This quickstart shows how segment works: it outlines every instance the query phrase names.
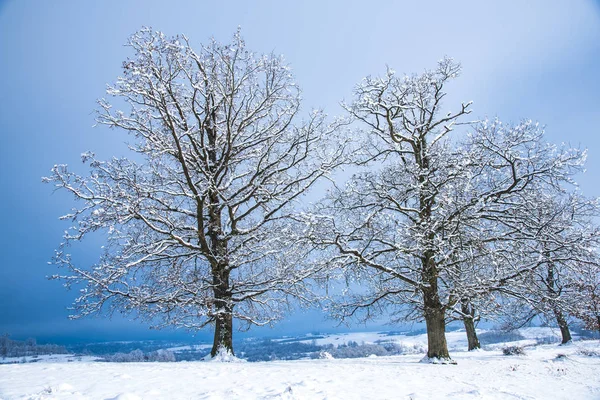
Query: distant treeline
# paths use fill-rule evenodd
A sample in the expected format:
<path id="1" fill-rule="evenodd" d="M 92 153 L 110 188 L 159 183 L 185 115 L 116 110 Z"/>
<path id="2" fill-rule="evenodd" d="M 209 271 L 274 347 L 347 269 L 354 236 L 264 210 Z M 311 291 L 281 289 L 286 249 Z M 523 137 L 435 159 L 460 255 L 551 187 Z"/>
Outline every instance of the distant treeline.
<path id="1" fill-rule="evenodd" d="M 142 350 L 137 349 L 127 353 L 116 353 L 111 355 L 107 355 L 103 356 L 106 362 L 175 362 L 176 360 L 175 356 L 173 352 L 169 350 L 159 349 L 161 350 L 153 351 L 145 354 Z"/>
<path id="2" fill-rule="evenodd" d="M 54 344 L 37 344 L 36 339 L 32 338 L 22 341 L 10 339 L 8 335 L 0 336 L 0 357 L 19 357 L 54 354 L 66 354 L 67 352 L 66 347 Z"/>
<path id="3" fill-rule="evenodd" d="M 411 332 L 387 332 L 387 337 L 372 343 L 360 343 L 352 340 L 336 344 L 318 344 L 319 339 L 324 339 L 328 335 L 314 335 L 310 337 L 298 337 L 279 339 L 257 338 L 235 341 L 236 356 L 251 362 L 262 361 L 332 358 L 341 359 L 374 356 L 387 356 L 424 353 L 426 349 L 419 344 L 396 342 L 394 336 L 401 335 L 408 337 L 424 333 L 422 330 Z M 105 362 L 169 362 L 202 360 L 209 354 L 210 348 L 196 344 L 167 341 L 148 341 L 108 342 L 63 346 L 51 344 L 38 345 L 35 339 L 28 339 L 24 341 L 12 340 L 8 335 L 0 336 L 0 358 L 73 353 L 80 355 L 91 355 L 99 357 Z M 480 334 L 479 339 L 484 347 L 493 344 L 518 341 L 526 339 L 518 331 L 490 330 Z M 578 337 L 585 338 L 597 338 L 596 334 L 576 326 L 573 330 Z M 534 338 L 538 344 L 556 343 L 559 339 L 556 335 Z M 188 350 L 173 351 L 165 349 L 183 346 L 190 346 Z M 453 331 L 457 327 L 452 327 L 448 330 Z"/>
<path id="4" fill-rule="evenodd" d="M 161 349 L 180 346 L 190 344 L 175 341 L 157 340 L 143 340 L 141 341 L 123 341 L 109 342 L 87 343 L 75 343 L 67 345 L 67 349 L 71 352 L 77 354 L 99 356 L 103 357 L 109 355 L 113 355 L 119 353 L 129 353 L 136 350 L 140 350 L 147 353 Z"/>

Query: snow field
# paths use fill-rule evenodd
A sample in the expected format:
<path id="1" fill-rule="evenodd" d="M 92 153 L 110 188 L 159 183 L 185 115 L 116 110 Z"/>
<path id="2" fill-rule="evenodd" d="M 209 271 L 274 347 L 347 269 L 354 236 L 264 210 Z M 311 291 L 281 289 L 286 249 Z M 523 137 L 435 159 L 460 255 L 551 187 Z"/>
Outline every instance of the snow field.
<path id="1" fill-rule="evenodd" d="M 545 345 L 527 348 L 526 356 L 503 356 L 499 350 L 470 352 L 455 352 L 451 355 L 459 364 L 455 366 L 424 364 L 419 362 L 423 355 L 414 355 L 338 360 L 312 360 L 253 363 L 186 362 L 174 363 L 96 363 L 92 362 L 42 363 L 0 365 L 0 398 L 4 400 L 23 399 L 113 399 L 120 400 L 161 399 L 429 399 L 600 399 L 600 357 L 591 357 L 581 354 L 582 348 L 600 352 L 600 341 L 585 341 L 565 346 Z"/>

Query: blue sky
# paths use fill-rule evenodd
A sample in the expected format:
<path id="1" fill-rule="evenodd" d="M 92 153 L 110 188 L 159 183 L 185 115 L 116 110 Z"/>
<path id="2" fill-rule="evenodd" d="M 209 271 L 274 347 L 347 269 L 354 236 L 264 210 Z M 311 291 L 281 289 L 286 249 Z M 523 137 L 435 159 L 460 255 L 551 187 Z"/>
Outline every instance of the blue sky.
<path id="1" fill-rule="evenodd" d="M 104 95 L 105 84 L 114 81 L 129 50 L 123 46 L 128 36 L 142 26 L 150 26 L 169 35 L 184 33 L 198 44 L 213 36 L 225 42 L 240 25 L 249 50 L 284 54 L 303 89 L 304 107 L 324 107 L 330 115 L 340 113 L 339 101 L 351 96 L 352 87 L 364 76 L 383 73 L 387 64 L 399 72 L 411 73 L 435 66 L 435 61 L 448 54 L 463 63 L 463 76 L 451 85 L 447 103 L 474 100 L 474 116 L 497 116 L 509 122 L 527 117 L 547 125 L 548 140 L 589 148 L 588 171 L 579 180 L 585 194 L 600 197 L 600 2 L 591 0 L 555 1 L 450 2 L 446 1 L 313 1 L 291 2 L 269 1 L 104 1 L 100 2 L 8 0 L 0 3 L 0 245 L 0 331 L 19 336 L 114 339 L 151 336 L 144 327 L 121 320 L 90 319 L 76 322 L 67 321 L 67 308 L 76 295 L 44 277 L 57 272 L 47 263 L 67 226 L 58 220 L 73 204 L 72 199 L 40 182 L 56 162 L 79 166 L 79 154 L 92 149 L 102 158 L 125 154 L 125 134 L 99 127 L 93 129 L 95 100 Z M 316 312 L 294 316 L 277 326 L 275 332 L 327 329 L 336 325 Z M 93 240 L 73 250 L 83 259 L 93 262 L 100 243 Z"/>

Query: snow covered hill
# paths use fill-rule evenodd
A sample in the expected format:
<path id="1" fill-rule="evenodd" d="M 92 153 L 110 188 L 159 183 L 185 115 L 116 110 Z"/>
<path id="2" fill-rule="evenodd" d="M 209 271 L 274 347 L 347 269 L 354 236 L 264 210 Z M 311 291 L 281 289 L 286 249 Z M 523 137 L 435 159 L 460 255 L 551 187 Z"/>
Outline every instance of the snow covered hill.
<path id="1" fill-rule="evenodd" d="M 547 327 L 521 331 L 526 354 L 521 356 L 505 356 L 500 349 L 506 345 L 500 343 L 476 352 L 459 351 L 463 339 L 459 332 L 449 333 L 449 340 L 457 365 L 435 365 L 420 363 L 422 354 L 352 359 L 328 359 L 250 363 L 185 362 L 174 363 L 98 363 L 84 360 L 80 362 L 41 361 L 35 363 L 0 365 L 0 399 L 118 399 L 122 400 L 147 399 L 445 399 L 600 399 L 600 342 L 596 340 L 580 341 L 564 346 L 554 344 L 534 345 L 535 339 L 548 335 Z M 318 340 L 333 342 L 359 340 L 366 343 L 392 337 L 397 342 L 419 344 L 423 335 L 389 335 L 370 333 L 354 333 L 343 335 L 332 335 Z"/>

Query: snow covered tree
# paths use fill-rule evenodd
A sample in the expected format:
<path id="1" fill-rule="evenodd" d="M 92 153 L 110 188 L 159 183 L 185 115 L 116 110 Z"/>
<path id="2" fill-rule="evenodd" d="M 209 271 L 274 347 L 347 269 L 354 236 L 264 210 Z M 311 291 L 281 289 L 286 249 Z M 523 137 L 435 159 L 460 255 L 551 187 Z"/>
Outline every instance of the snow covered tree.
<path id="1" fill-rule="evenodd" d="M 534 197 L 522 198 L 521 205 L 522 212 L 508 222 L 514 229 L 518 229 L 520 237 L 520 246 L 529 246 L 529 257 L 520 256 L 516 263 L 528 263 L 537 267 L 530 269 L 529 273 L 509 282 L 503 290 L 519 303 L 523 313 L 511 313 L 510 318 L 516 319 L 515 323 L 525 323 L 537 316 L 555 322 L 560 329 L 563 344 L 568 343 L 571 339 L 568 321 L 569 315 L 575 316 L 583 303 L 579 292 L 587 292 L 582 285 L 589 270 L 598 269 L 598 257 L 597 253 L 599 229 L 592 221 L 598 214 L 598 205 L 596 200 L 587 200 L 577 193 L 556 193 L 539 191 Z"/>
<path id="2" fill-rule="evenodd" d="M 340 299 L 337 308 L 343 317 L 361 314 L 369 318 L 374 310 L 386 309 L 409 318 L 425 319 L 428 339 L 428 357 L 437 361 L 450 362 L 445 333 L 445 318 L 462 299 L 474 298 L 480 290 L 488 290 L 478 272 L 493 273 L 494 282 L 498 283 L 518 275 L 519 271 L 514 271 L 498 262 L 503 254 L 503 238 L 507 229 L 494 220 L 510 214 L 515 196 L 534 187 L 557 186 L 582 165 L 580 151 L 548 145 L 542 140 L 543 132 L 538 125 L 527 121 L 508 127 L 496 120 L 472 124 L 467 122 L 469 133 L 452 139 L 450 134 L 470 111 L 470 103 L 463 103 L 454 111 L 442 112 L 446 83 L 459 75 L 460 67 L 450 59 L 443 59 L 435 70 L 399 79 L 391 69 L 381 78 L 367 77 L 355 88 L 356 98 L 346 108 L 356 122 L 366 127 L 366 131 L 355 133 L 366 138 L 354 154 L 356 166 L 367 166 L 366 171 L 357 173 L 341 188 L 335 189 L 310 218 L 309 239 L 324 252 L 323 264 L 344 270 L 349 281 L 348 295 Z M 489 259 L 497 260 L 494 265 L 487 265 Z"/>
<path id="3" fill-rule="evenodd" d="M 248 51 L 238 31 L 230 44 L 222 45 L 213 40 L 195 52 L 184 35 L 171 38 L 149 29 L 143 29 L 132 35 L 128 43 L 135 55 L 123 63 L 123 75 L 106 91 L 120 104 L 126 104 L 128 111 L 117 111 L 108 100 L 99 100 L 98 123 L 127 132 L 133 139 L 130 145 L 134 157 L 100 161 L 91 153 L 82 154 L 83 162 L 90 164 L 90 176 L 79 176 L 63 165 L 56 165 L 47 181 L 73 194 L 81 206 L 62 218 L 75 221 L 56 254 L 56 264 L 67 268 L 69 273 L 55 276 L 67 285 L 85 285 L 75 303 L 76 318 L 106 309 L 122 311 L 146 318 L 158 327 L 175 326 L 197 329 L 214 324 L 213 356 L 222 350 L 233 353 L 232 338 L 233 320 L 239 320 L 241 327 L 268 324 L 282 316 L 289 296 L 304 297 L 309 289 L 302 283 L 312 271 L 301 267 L 302 250 L 291 239 L 294 223 L 289 217 L 295 203 L 320 178 L 326 175 L 340 162 L 343 146 L 330 150 L 326 141 L 335 131 L 321 112 L 314 111 L 304 120 L 299 120 L 300 92 L 289 69 L 281 57 L 254 54 Z M 66 247 L 99 230 L 107 232 L 107 242 L 99 262 L 91 267 L 77 265 L 66 251 Z"/>
<path id="4" fill-rule="evenodd" d="M 600 332 L 600 263 L 589 263 L 582 266 L 580 270 L 580 280 L 576 284 L 576 294 L 573 300 L 574 307 L 572 313 L 579 319 L 584 322 L 586 329 L 593 330 Z"/>

